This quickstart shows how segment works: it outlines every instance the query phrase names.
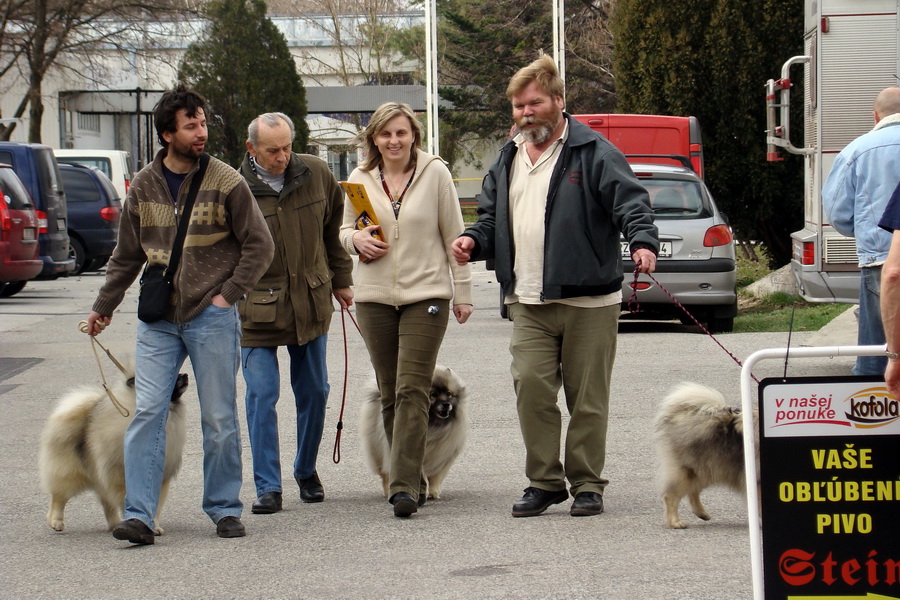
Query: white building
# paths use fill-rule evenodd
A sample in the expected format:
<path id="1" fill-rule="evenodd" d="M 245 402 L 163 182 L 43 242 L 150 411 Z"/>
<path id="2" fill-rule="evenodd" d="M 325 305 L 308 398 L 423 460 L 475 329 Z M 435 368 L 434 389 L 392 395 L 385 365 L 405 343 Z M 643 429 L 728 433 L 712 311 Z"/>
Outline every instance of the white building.
<path id="1" fill-rule="evenodd" d="M 135 171 L 147 163 L 158 148 L 151 112 L 162 91 L 172 87 L 182 58 L 189 44 L 199 38 L 206 23 L 202 18 L 142 21 L 126 32 L 124 45 L 99 47 L 86 57 L 72 55 L 63 57 L 44 79 L 42 142 L 55 148 L 88 148 L 121 149 L 130 151 Z M 401 81 L 411 81 L 416 64 L 396 56 L 382 58 L 382 64 L 374 64 L 376 58 L 358 35 L 365 16 L 344 16 L 340 22 L 345 59 L 341 61 L 329 17 L 322 15 L 297 17 L 275 16 L 269 17 L 284 35 L 306 88 L 311 146 L 330 164 L 337 178 L 345 178 L 357 161 L 356 153 L 347 146 L 357 132 L 352 124 L 328 116 L 343 113 L 370 112 L 383 102 L 391 100 L 407 102 L 417 111 L 425 111 L 425 91 L 423 86 L 408 85 L 386 86 L 367 86 L 368 73 L 388 71 Z M 20 74 L 10 72 L 0 82 L 0 105 L 3 115 L 10 115 L 24 96 L 27 84 Z M 396 14 L 379 16 L 379 21 L 401 28 L 424 24 L 422 11 L 407 11 Z M 14 141 L 27 141 L 27 113 L 10 138 Z M 474 196 L 475 182 L 469 181 L 459 191 L 462 196 Z M 480 179 L 481 171 L 456 173 L 461 178 Z M 107 28 L 121 28 L 121 23 L 108 22 Z M 335 66 L 339 64 L 350 65 L 343 73 Z"/>

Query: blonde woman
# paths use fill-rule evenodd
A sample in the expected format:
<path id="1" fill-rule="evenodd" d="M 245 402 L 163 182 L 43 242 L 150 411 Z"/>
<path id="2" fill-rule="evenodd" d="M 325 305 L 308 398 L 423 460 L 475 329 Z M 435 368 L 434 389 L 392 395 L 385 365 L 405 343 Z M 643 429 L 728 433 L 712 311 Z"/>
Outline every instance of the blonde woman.
<path id="1" fill-rule="evenodd" d="M 366 152 L 366 160 L 350 174 L 349 181 L 364 184 L 381 227 L 354 228 L 357 215 L 350 201 L 346 202 L 340 241 L 351 255 L 360 255 L 354 289 L 358 320 L 374 369 L 381 398 L 384 429 L 392 448 L 389 499 L 396 517 L 408 517 L 424 504 L 427 485 L 422 473 L 432 376 L 451 310 L 459 323 L 465 323 L 472 312 L 470 267 L 457 265 L 452 257 L 451 244 L 464 229 L 460 206 L 450 171 L 442 160 L 421 150 L 422 128 L 408 104 L 388 102 L 378 108 L 358 138 Z M 371 235 L 378 228 L 384 240 Z"/>

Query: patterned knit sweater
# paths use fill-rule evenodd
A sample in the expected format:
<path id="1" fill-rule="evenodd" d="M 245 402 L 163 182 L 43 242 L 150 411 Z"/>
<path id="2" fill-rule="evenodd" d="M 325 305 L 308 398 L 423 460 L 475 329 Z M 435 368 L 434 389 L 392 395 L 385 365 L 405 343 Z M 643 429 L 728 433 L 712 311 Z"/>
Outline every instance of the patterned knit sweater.
<path id="1" fill-rule="evenodd" d="M 209 306 L 213 297 L 220 293 L 232 305 L 251 288 L 266 270 L 273 257 L 274 244 L 255 200 L 241 175 L 222 161 L 211 158 L 193 207 L 181 259 L 175 275 L 173 301 L 166 319 L 178 323 L 188 322 Z M 162 169 L 163 148 L 152 163 L 137 173 L 125 201 L 116 248 L 108 264 L 106 280 L 92 309 L 103 316 L 111 316 L 144 265 L 168 264 L 177 229 L 176 206 L 179 214 L 199 165 L 199 161 L 188 174 L 180 189 L 177 205 L 173 203 Z"/>

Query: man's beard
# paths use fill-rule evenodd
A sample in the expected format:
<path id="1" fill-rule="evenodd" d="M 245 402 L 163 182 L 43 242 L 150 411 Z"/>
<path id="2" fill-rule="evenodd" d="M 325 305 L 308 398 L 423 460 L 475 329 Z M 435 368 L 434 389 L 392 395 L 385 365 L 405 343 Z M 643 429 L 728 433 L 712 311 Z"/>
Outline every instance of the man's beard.
<path id="1" fill-rule="evenodd" d="M 544 119 L 536 117 L 524 117 L 517 122 L 517 124 L 526 141 L 534 145 L 539 145 L 548 141 L 556 129 L 559 122 L 559 114 L 554 118 L 548 119 Z M 535 127 L 525 128 L 526 124 L 536 125 Z"/>
<path id="2" fill-rule="evenodd" d="M 204 144 L 204 148 L 198 151 L 194 148 L 193 144 L 189 144 L 181 145 L 173 141 L 170 145 L 170 150 L 172 154 L 182 159 L 189 161 L 196 161 L 203 153 L 205 149 L 205 142 Z"/>

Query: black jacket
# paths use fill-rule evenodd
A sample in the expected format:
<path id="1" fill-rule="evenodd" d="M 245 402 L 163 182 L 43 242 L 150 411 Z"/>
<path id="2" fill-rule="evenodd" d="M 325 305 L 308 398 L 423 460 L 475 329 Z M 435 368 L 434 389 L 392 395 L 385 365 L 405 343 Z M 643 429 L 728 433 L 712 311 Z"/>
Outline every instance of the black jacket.
<path id="1" fill-rule="evenodd" d="M 545 230 L 542 298 L 548 300 L 607 294 L 619 290 L 623 279 L 619 232 L 623 234 L 633 250 L 642 246 L 658 253 L 659 243 L 647 192 L 634 175 L 623 154 L 604 137 L 564 113 L 568 123 L 568 136 L 552 174 L 544 216 Z M 471 260 L 494 259 L 497 278 L 505 295 L 513 293 L 515 286 L 514 276 L 515 244 L 511 237 L 509 218 L 509 172 L 517 147 L 511 139 L 501 149 L 499 158 L 491 167 L 484 180 L 478 208 L 478 222 L 462 234 L 476 240 Z"/>

